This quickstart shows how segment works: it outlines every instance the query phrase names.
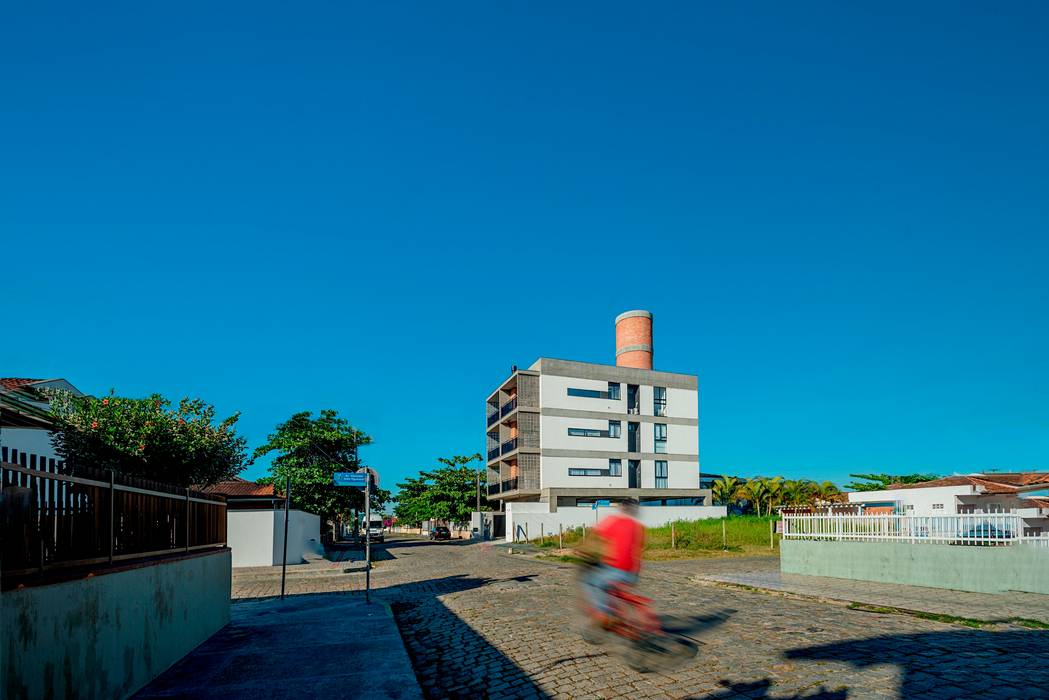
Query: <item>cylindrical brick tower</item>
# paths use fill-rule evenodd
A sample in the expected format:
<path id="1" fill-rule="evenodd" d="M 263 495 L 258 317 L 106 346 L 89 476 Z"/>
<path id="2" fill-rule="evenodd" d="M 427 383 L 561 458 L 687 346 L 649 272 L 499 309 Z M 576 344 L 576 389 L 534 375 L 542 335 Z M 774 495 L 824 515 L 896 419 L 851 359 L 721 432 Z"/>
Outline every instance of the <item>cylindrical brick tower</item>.
<path id="1" fill-rule="evenodd" d="M 653 366 L 653 343 L 652 338 L 653 316 L 651 312 L 642 310 L 633 310 L 622 313 L 615 318 L 616 337 L 616 366 L 638 368 L 651 370 Z"/>

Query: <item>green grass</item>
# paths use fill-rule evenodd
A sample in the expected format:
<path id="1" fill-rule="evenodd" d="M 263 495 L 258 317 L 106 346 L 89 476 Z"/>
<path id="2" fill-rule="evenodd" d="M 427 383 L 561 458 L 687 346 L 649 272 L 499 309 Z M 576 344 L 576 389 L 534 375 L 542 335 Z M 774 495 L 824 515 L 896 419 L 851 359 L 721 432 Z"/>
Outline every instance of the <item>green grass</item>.
<path id="1" fill-rule="evenodd" d="M 1002 624 L 1013 624 L 1030 629 L 1043 630 L 1049 630 L 1049 623 L 1038 620 L 1014 617 L 1004 620 L 981 620 L 972 618 L 892 607 L 878 606 L 854 602 L 848 605 L 848 609 L 881 614 L 900 614 L 950 624 L 957 624 L 978 629 L 996 626 Z"/>
<path id="2" fill-rule="evenodd" d="M 678 521 L 671 525 L 646 529 L 645 559 L 659 560 L 730 554 L 767 554 L 775 551 L 769 547 L 769 523 L 777 518 L 750 516 L 734 516 L 725 518 L 694 521 Z M 562 541 L 565 548 L 572 548 L 581 541 L 583 536 L 582 527 L 563 531 Z M 542 549 L 557 549 L 559 537 L 555 534 L 531 540 L 532 544 Z M 774 541 L 778 547 L 780 536 L 775 534 Z"/>

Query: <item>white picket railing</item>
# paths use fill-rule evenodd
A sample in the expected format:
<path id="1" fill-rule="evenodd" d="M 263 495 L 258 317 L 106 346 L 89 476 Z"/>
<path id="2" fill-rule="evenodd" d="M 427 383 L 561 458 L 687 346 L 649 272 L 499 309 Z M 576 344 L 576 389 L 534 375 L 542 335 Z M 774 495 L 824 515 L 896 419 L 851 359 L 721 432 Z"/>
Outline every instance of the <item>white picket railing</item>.
<path id="1" fill-rule="evenodd" d="M 852 541 L 890 541 L 916 543 L 970 545 L 1008 545 L 1027 543 L 1049 547 L 1049 533 L 1025 535 L 1023 517 L 1013 514 L 975 514 L 936 516 L 876 515 L 815 515 L 783 514 L 783 538 L 790 539 Z"/>

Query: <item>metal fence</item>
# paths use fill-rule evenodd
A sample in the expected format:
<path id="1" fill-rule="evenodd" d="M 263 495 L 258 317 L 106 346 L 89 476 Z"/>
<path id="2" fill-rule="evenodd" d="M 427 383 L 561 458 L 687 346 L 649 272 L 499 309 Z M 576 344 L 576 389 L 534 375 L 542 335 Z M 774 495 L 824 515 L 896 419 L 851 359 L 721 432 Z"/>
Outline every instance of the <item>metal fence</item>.
<path id="1" fill-rule="evenodd" d="M 893 541 L 921 544 L 990 545 L 1010 545 L 1026 543 L 1049 547 L 1049 534 L 1026 530 L 1023 517 L 1015 514 L 974 514 L 935 516 L 875 515 L 825 515 L 783 514 L 783 535 L 785 539 L 849 541 Z"/>
<path id="2" fill-rule="evenodd" d="M 65 567 L 113 564 L 119 561 L 220 547 L 226 545 L 226 505 L 222 497 L 150 481 L 115 475 L 111 472 L 78 467 L 74 469 L 54 460 L 19 455 L 13 450 L 10 462 L 0 462 L 0 484 L 2 488 L 3 546 L 3 581 Z"/>

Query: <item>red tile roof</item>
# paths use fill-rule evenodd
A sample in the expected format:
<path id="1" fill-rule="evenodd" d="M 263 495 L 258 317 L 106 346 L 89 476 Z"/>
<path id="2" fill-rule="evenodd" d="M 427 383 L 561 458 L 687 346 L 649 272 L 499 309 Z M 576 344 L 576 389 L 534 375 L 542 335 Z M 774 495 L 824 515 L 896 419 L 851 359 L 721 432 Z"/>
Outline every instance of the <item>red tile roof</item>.
<path id="1" fill-rule="evenodd" d="M 980 488 L 986 493 L 1014 493 L 1020 488 L 1035 485 L 1045 484 L 1049 487 L 1049 472 L 1017 472 L 1015 473 L 997 473 L 975 474 L 967 476 L 951 476 L 931 481 L 908 484 L 890 484 L 887 489 L 904 489 L 927 488 L 957 486 L 972 486 Z"/>
<path id="2" fill-rule="evenodd" d="M 14 391 L 45 380 L 41 379 L 21 378 L 0 378 L 0 389 L 7 391 Z"/>
<path id="3" fill-rule="evenodd" d="M 1049 509 L 1049 497 L 1028 497 L 1027 501 L 1028 500 L 1033 501 L 1036 507 Z"/>
<path id="4" fill-rule="evenodd" d="M 217 494 L 229 497 L 279 497 L 273 484 L 263 485 L 236 477 L 231 480 L 221 482 L 203 489 L 205 493 Z"/>

